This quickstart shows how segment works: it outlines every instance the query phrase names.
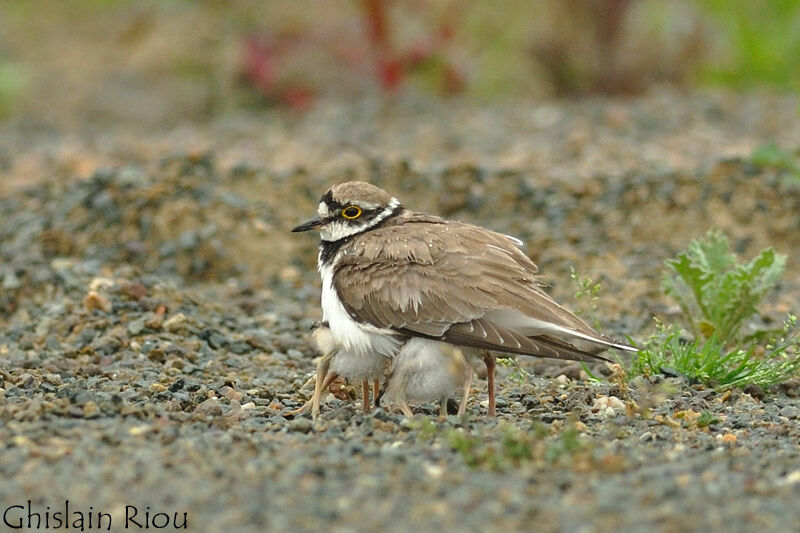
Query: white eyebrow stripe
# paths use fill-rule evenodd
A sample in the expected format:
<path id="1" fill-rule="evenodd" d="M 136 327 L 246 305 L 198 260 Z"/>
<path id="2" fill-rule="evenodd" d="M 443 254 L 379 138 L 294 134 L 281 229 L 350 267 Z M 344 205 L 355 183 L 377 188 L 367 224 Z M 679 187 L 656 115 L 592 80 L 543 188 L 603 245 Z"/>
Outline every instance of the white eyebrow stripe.
<path id="1" fill-rule="evenodd" d="M 369 202 L 362 202 L 358 204 L 356 204 L 364 210 L 368 211 L 377 209 L 380 205 L 380 204 Z"/>

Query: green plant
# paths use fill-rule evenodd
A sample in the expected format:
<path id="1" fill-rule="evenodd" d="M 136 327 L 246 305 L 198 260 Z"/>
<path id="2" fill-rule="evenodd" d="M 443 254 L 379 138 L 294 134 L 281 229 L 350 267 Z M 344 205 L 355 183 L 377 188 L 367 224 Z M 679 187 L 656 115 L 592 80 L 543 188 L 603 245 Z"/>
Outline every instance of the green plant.
<path id="1" fill-rule="evenodd" d="M 482 440 L 457 429 L 448 432 L 447 439 L 448 443 L 453 450 L 459 453 L 466 464 L 471 467 L 477 467 L 483 462 L 485 454 L 483 452 L 483 444 Z"/>
<path id="2" fill-rule="evenodd" d="M 662 373 L 682 375 L 691 380 L 722 390 L 754 384 L 764 388 L 777 384 L 800 375 L 800 340 L 796 326 L 797 318 L 790 314 L 777 334 L 772 334 L 765 345 L 754 341 L 731 347 L 717 336 L 713 335 L 707 339 L 685 340 L 683 331 L 676 325 L 666 326 L 659 323 L 656 331 L 643 346 L 633 361 L 630 373 L 649 375 Z"/>
<path id="3" fill-rule="evenodd" d="M 669 272 L 664 276 L 664 292 L 674 297 L 682 309 L 685 320 L 694 335 L 694 340 L 688 340 L 689 335 L 678 325 L 657 323 L 655 332 L 641 348 L 631 363 L 631 374 L 680 374 L 691 380 L 720 389 L 745 386 L 751 384 L 768 387 L 800 375 L 800 345 L 796 316 L 788 315 L 781 329 L 774 331 L 757 331 L 745 336 L 742 331 L 743 324 L 757 312 L 757 307 L 763 298 L 776 284 L 784 269 L 785 257 L 768 248 L 746 263 L 738 263 L 724 235 L 717 231 L 709 231 L 705 238 L 692 241 L 688 249 L 666 262 Z"/>
<path id="4" fill-rule="evenodd" d="M 588 301 L 588 313 L 593 321 L 596 329 L 599 329 L 599 320 L 596 313 L 599 299 L 599 295 L 601 288 L 601 283 L 593 281 L 591 277 L 587 276 L 582 276 L 578 274 L 574 267 L 570 266 L 570 278 L 575 287 L 574 299 Z M 580 314 L 587 312 L 583 310 L 579 310 L 575 313 Z"/>
<path id="5" fill-rule="evenodd" d="M 504 357 L 502 358 L 495 358 L 498 365 L 505 367 L 512 368 L 512 370 L 507 378 L 518 386 L 526 382 L 532 375 L 525 369 L 521 367 L 519 360 L 515 357 Z"/>
<path id="6" fill-rule="evenodd" d="M 547 461 L 552 462 L 565 455 L 572 455 L 584 448 L 585 444 L 578 430 L 574 428 L 568 428 L 562 432 L 556 440 L 548 445 L 545 451 L 544 456 Z"/>
<path id="7" fill-rule="evenodd" d="M 708 427 L 715 424 L 719 424 L 722 420 L 716 416 L 712 413 L 708 411 L 703 411 L 700 415 L 695 422 L 698 428 L 703 428 Z"/>
<path id="8" fill-rule="evenodd" d="M 725 343 L 739 339 L 743 323 L 757 312 L 757 306 L 763 298 L 775 285 L 783 272 L 786 258 L 769 248 L 763 250 L 748 263 L 739 264 L 730 249 L 727 238 L 720 232 L 712 230 L 708 232 L 705 238 L 692 241 L 687 251 L 679 253 L 676 257 L 667 261 L 666 265 L 671 271 L 664 277 L 663 284 L 665 292 L 677 301 L 691 330 L 695 337 L 709 339 L 714 335 L 720 342 Z"/>
<path id="9" fill-rule="evenodd" d="M 479 437 L 458 429 L 454 429 L 448 432 L 446 436 L 448 443 L 453 450 L 458 452 L 467 465 L 474 468 L 483 467 L 499 471 L 506 470 L 526 460 L 530 460 L 533 452 L 533 444 L 529 437 L 519 429 L 508 426 L 500 427 L 503 437 L 501 442 L 488 442 Z"/>
<path id="10" fill-rule="evenodd" d="M 751 155 L 751 160 L 753 164 L 759 167 L 771 167 L 785 172 L 790 176 L 796 179 L 800 179 L 800 158 L 795 154 L 787 150 L 780 148 L 776 143 L 767 143 L 756 148 Z"/>
<path id="11" fill-rule="evenodd" d="M 601 283 L 593 281 L 592 277 L 580 275 L 574 267 L 570 266 L 570 278 L 575 288 L 574 298 L 579 301 L 583 301 L 588 303 L 588 307 L 583 309 L 578 309 L 574 312 L 579 315 L 588 314 L 592 321 L 595 328 L 599 331 L 601 327 L 597 312 Z M 586 362 L 580 362 L 581 365 L 589 380 L 599 382 L 604 380 L 592 371 L 589 367 Z"/>
<path id="12" fill-rule="evenodd" d="M 417 440 L 420 442 L 428 441 L 434 438 L 438 432 L 438 428 L 435 422 L 429 418 L 425 417 L 420 419 L 412 419 L 407 421 L 407 426 L 411 429 L 417 431 Z"/>
<path id="13" fill-rule="evenodd" d="M 768 83 L 790 87 L 797 84 L 800 70 L 800 34 L 797 30 L 800 19 L 800 4 L 794 0 L 773 0 L 764 4 L 747 0 L 698 0 L 697 5 L 713 24 L 722 38 L 726 53 L 722 60 L 709 62 L 705 68 L 705 75 L 708 79 L 730 85 L 754 85 Z"/>
<path id="14" fill-rule="evenodd" d="M 4 62 L 0 58 L 0 119 L 11 112 L 14 101 L 22 88 L 22 80 L 18 69 L 9 63 Z"/>
<path id="15" fill-rule="evenodd" d="M 468 466 L 475 468 L 485 468 L 502 471 L 528 463 L 542 460 L 553 462 L 571 457 L 587 448 L 587 444 L 576 427 L 569 427 L 552 437 L 548 436 L 550 431 L 548 427 L 538 423 L 533 424 L 527 431 L 516 426 L 501 422 L 498 426 L 499 441 L 494 434 L 489 441 L 464 429 L 451 429 L 444 434 L 445 440 L 452 449 L 457 452 Z"/>
<path id="16" fill-rule="evenodd" d="M 512 426 L 507 426 L 504 430 L 501 442 L 502 452 L 505 457 L 513 463 L 517 464 L 522 461 L 529 460 L 533 457 L 533 441 L 529 435 L 525 433 L 520 429 Z"/>

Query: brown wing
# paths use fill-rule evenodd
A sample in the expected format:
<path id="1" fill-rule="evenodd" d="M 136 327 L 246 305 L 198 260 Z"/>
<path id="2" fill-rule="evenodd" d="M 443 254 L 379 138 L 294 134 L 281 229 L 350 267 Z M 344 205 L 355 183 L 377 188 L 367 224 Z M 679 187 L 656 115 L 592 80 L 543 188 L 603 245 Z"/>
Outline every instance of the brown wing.
<path id="1" fill-rule="evenodd" d="M 594 337 L 599 335 L 583 321 L 554 302 L 539 286 L 536 279 L 536 266 L 507 236 L 467 224 L 451 222 L 411 213 L 390 224 L 356 238 L 342 249 L 334 280 L 335 289 L 349 314 L 359 321 L 409 334 L 441 339 L 449 342 L 494 350 L 555 357 L 571 348 L 575 359 L 592 355 L 558 340 L 555 348 L 552 340 L 532 339 L 484 318 L 487 312 L 503 308 L 515 309 L 528 316 Z"/>
<path id="2" fill-rule="evenodd" d="M 517 354 L 588 362 L 601 360 L 611 362 L 602 356 L 582 350 L 564 342 L 545 336 L 530 338 L 484 319 L 479 319 L 464 323 L 455 324 L 441 337 L 443 341 L 462 346 L 468 346 Z"/>

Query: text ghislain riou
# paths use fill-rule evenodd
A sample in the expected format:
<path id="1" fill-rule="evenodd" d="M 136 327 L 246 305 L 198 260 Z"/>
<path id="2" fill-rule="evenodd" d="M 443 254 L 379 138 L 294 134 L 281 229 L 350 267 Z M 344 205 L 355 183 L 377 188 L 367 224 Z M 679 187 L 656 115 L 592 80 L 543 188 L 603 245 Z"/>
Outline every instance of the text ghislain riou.
<path id="1" fill-rule="evenodd" d="M 113 520 L 111 513 L 96 510 L 91 506 L 86 509 L 78 509 L 67 500 L 60 506 L 35 507 L 29 499 L 25 504 L 9 505 L 2 509 L 2 524 L 14 530 L 32 529 L 36 530 L 65 529 L 80 531 L 100 530 L 111 531 Z M 188 529 L 188 512 L 166 512 L 153 510 L 148 506 L 143 509 L 133 505 L 125 505 L 124 517 L 117 517 L 123 522 L 114 524 L 117 531 L 120 527 L 127 529 Z"/>

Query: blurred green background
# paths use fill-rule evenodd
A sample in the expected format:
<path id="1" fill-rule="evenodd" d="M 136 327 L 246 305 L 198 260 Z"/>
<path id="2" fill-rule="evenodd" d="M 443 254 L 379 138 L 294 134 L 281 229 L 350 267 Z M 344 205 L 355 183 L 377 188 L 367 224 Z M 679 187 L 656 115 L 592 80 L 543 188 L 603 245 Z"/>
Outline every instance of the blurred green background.
<path id="1" fill-rule="evenodd" d="M 665 84 L 687 88 L 713 85 L 734 88 L 768 87 L 780 91 L 796 91 L 800 80 L 800 3 L 795 0 L 526 0 L 322 0 L 317 2 L 232 0 L 4 0 L 0 5 L 0 117 L 49 124 L 125 121 L 154 125 L 209 118 L 234 109 L 252 110 L 266 105 L 304 111 L 324 100 L 378 97 L 465 98 L 484 103 L 499 100 L 604 94 L 635 95 Z"/>

